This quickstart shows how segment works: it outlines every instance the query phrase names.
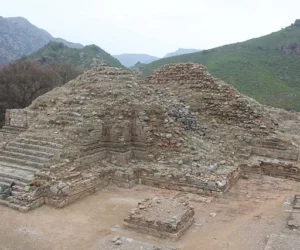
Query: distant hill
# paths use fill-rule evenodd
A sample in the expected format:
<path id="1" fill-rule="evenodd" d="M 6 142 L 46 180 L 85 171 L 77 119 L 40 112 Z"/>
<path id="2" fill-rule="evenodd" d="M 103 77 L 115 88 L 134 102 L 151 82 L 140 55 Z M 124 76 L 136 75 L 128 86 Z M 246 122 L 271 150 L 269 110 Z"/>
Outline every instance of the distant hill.
<path id="1" fill-rule="evenodd" d="M 216 77 L 222 79 L 236 87 L 239 91 L 265 104 L 292 110 L 300 111 L 300 20 L 296 20 L 296 22 L 288 27 L 281 30 L 262 37 L 249 40 L 245 42 L 237 43 L 195 53 L 166 58 L 161 59 L 146 65 L 143 70 L 143 77 L 150 75 L 152 71 L 166 64 L 182 62 L 194 62 L 202 64 Z"/>
<path id="2" fill-rule="evenodd" d="M 149 63 L 158 59 L 160 58 L 153 56 L 145 54 L 122 54 L 120 55 L 114 55 L 114 57 L 120 61 L 125 67 L 131 67 L 135 65 L 135 64 L 139 62 L 144 64 Z"/>
<path id="3" fill-rule="evenodd" d="M 172 52 L 165 55 L 164 58 L 169 57 L 171 57 L 180 55 L 192 53 L 201 51 L 197 49 L 188 49 L 180 48 L 176 51 Z"/>
<path id="4" fill-rule="evenodd" d="M 61 42 L 70 47 L 75 48 L 83 48 L 83 45 L 76 43 L 72 43 L 65 40 L 61 38 L 55 38 L 51 36 L 48 32 L 33 25 L 29 21 L 22 17 L 18 17 L 4 18 L 0 16 L 0 64 L 4 64 L 21 57 L 32 53 L 36 51 L 51 41 Z"/>
<path id="5" fill-rule="evenodd" d="M 43 63 L 65 64 L 63 63 L 71 64 L 79 68 L 84 69 L 88 69 L 98 64 L 104 63 L 110 66 L 119 67 L 124 67 L 119 61 L 96 45 L 92 45 L 86 46 L 80 49 L 75 48 L 71 48 L 67 46 L 62 43 L 59 43 L 51 41 L 46 45 L 42 48 L 29 56 L 23 57 L 24 60 L 37 60 Z"/>

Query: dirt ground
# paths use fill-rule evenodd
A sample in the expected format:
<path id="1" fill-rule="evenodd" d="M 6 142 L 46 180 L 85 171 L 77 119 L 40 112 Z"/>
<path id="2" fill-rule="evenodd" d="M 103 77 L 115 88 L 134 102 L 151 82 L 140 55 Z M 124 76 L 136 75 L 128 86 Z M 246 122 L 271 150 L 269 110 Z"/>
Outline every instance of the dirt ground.
<path id="1" fill-rule="evenodd" d="M 136 206 L 137 202 L 145 198 L 152 198 L 156 196 L 185 196 L 183 194 L 173 191 L 151 188 L 144 186 L 138 186 L 132 189 L 121 189 L 114 186 L 110 186 L 99 192 L 64 208 L 60 209 L 44 206 L 24 214 L 5 207 L 0 206 L 0 250 L 60 250 L 67 249 L 78 250 L 85 249 L 100 250 L 102 244 L 118 235 L 132 238 L 140 241 L 152 243 L 161 246 L 173 246 L 180 249 L 193 250 L 263 250 L 270 235 L 279 233 L 286 228 L 287 211 L 291 208 L 289 204 L 294 194 L 300 193 L 300 183 L 269 177 L 263 177 L 259 179 L 239 180 L 236 186 L 222 198 L 215 198 L 211 202 L 191 201 L 197 200 L 197 196 L 192 196 L 190 203 L 195 207 L 195 222 L 178 241 L 171 242 L 131 231 L 123 227 L 123 219 L 127 216 L 129 211 Z"/>

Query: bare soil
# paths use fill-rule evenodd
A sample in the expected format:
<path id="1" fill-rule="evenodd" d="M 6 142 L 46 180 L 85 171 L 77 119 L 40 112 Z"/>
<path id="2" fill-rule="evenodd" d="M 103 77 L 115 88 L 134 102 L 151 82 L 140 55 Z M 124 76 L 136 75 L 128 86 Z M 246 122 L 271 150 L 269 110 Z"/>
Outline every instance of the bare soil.
<path id="1" fill-rule="evenodd" d="M 114 186 L 110 186 L 99 192 L 62 209 L 57 209 L 45 206 L 24 214 L 5 207 L 0 207 L 0 250 L 42 250 L 85 249 L 100 250 L 104 243 L 118 235 L 153 244 L 159 246 L 173 246 L 179 249 L 193 250 L 197 249 L 210 250 L 263 250 L 271 234 L 279 234 L 286 229 L 286 221 L 289 215 L 287 211 L 291 209 L 290 203 L 294 194 L 300 193 L 300 183 L 269 177 L 264 177 L 256 179 L 239 180 L 236 186 L 232 189 L 222 198 L 206 199 L 192 195 L 187 196 L 174 191 L 151 188 L 142 185 L 131 189 L 122 189 Z M 178 197 L 185 197 L 195 209 L 195 222 L 178 241 L 170 241 L 149 236 L 125 229 L 123 225 L 123 220 L 131 209 L 135 208 L 138 202 L 145 198 L 152 198 L 157 196 Z"/>

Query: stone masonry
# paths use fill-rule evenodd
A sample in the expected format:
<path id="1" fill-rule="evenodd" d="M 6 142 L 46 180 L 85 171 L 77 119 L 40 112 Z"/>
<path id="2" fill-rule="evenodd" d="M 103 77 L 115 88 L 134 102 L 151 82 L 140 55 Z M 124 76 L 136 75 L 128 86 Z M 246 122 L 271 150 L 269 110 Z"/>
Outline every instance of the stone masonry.
<path id="1" fill-rule="evenodd" d="M 10 161 L 10 169 L 17 167 L 27 171 L 32 165 L 39 167 L 38 171 L 34 170 L 32 175 L 23 174 L 23 187 L 34 181 L 41 185 L 28 190 L 20 187 L 22 192 L 9 201 L 10 206 L 21 206 L 26 210 L 45 204 L 61 207 L 84 197 L 106 186 L 111 182 L 119 186 L 129 188 L 139 183 L 156 187 L 215 196 L 220 196 L 234 184 L 242 174 L 251 172 L 252 166 L 267 163 L 266 158 L 273 159 L 274 155 L 265 152 L 262 160 L 261 151 L 256 148 L 263 148 L 269 152 L 277 149 L 276 158 L 292 158 L 292 168 L 285 162 L 284 169 L 292 170 L 297 164 L 299 148 L 289 140 L 288 133 L 281 133 L 278 129 L 278 119 L 270 109 L 239 93 L 232 87 L 214 78 L 200 65 L 192 63 L 168 65 L 156 71 L 145 82 L 126 70 L 104 66 L 95 67 L 63 86 L 55 89 L 38 98 L 28 107 L 19 113 L 27 114 L 27 123 L 28 129 L 10 141 L 1 153 L 0 158 L 5 157 L 3 172 Z M 23 117 L 17 115 L 11 117 L 10 122 L 25 124 Z M 13 180 L 22 174 L 15 173 L 9 180 Z"/>
<path id="2" fill-rule="evenodd" d="M 139 232 L 145 233 L 164 238 L 172 238 L 176 239 L 180 237 L 189 226 L 193 223 L 194 219 L 194 212 L 193 208 L 186 203 L 182 203 L 175 200 L 163 198 L 155 198 L 151 200 L 148 199 L 141 202 L 138 205 L 135 209 L 131 210 L 127 218 L 124 219 L 124 223 L 126 227 L 133 229 Z"/>

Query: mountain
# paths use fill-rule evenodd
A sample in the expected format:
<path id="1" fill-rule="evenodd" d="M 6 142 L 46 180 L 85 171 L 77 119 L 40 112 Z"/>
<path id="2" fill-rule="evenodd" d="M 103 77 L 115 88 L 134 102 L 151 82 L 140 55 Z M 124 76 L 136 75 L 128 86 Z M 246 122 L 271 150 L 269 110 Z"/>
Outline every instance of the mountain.
<path id="1" fill-rule="evenodd" d="M 296 20 L 295 23 L 281 30 L 262 37 L 253 39 L 243 42 L 220 47 L 195 53 L 161 59 L 146 65 L 143 70 L 143 76 L 148 76 L 154 70 L 166 64 L 182 62 L 194 62 L 202 64 L 216 77 L 222 79 L 236 87 L 239 91 L 257 100 L 262 103 L 291 110 L 300 111 L 300 20 Z"/>
<path id="2" fill-rule="evenodd" d="M 80 49 L 75 48 L 71 48 L 67 46 L 62 43 L 59 43 L 51 41 L 41 49 L 28 56 L 22 58 L 25 60 L 37 60 L 43 63 L 65 64 L 63 63 L 71 64 L 79 68 L 84 69 L 88 69 L 99 64 L 105 63 L 111 66 L 117 67 L 124 68 L 122 64 L 119 61 L 96 45 L 92 45 L 86 46 Z"/>
<path id="3" fill-rule="evenodd" d="M 114 55 L 114 57 L 120 61 L 125 67 L 131 67 L 135 65 L 135 64 L 139 62 L 144 64 L 149 63 L 158 59 L 160 58 L 153 56 L 145 54 L 121 54 L 119 55 Z"/>
<path id="4" fill-rule="evenodd" d="M 65 40 L 61 38 L 55 38 L 51 36 L 48 32 L 33 25 L 29 21 L 22 17 L 18 17 L 4 18 L 0 16 L 0 64 L 4 64 L 21 57 L 32 53 L 36 51 L 42 47 L 50 41 L 54 41 L 61 42 L 70 47 L 75 48 L 82 48 L 83 45 L 76 43 L 72 43 Z"/>
<path id="5" fill-rule="evenodd" d="M 165 55 L 164 58 L 169 57 L 177 56 L 180 55 L 192 53 L 201 51 L 197 49 L 189 49 L 179 48 L 177 51 L 171 52 Z"/>
<path id="6" fill-rule="evenodd" d="M 119 55 L 114 55 L 114 57 L 118 59 L 123 65 L 127 67 L 131 67 L 135 66 L 138 62 L 143 64 L 147 64 L 157 60 L 161 58 L 145 54 L 121 54 Z M 200 51 L 201 50 L 193 49 L 187 49 L 179 48 L 177 51 L 166 54 L 165 58 L 166 57 L 170 57 L 184 54 L 196 52 Z"/>

